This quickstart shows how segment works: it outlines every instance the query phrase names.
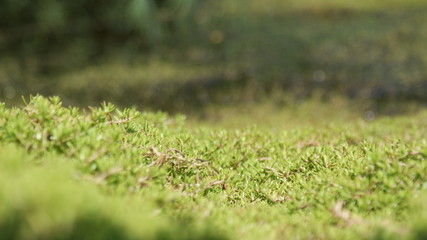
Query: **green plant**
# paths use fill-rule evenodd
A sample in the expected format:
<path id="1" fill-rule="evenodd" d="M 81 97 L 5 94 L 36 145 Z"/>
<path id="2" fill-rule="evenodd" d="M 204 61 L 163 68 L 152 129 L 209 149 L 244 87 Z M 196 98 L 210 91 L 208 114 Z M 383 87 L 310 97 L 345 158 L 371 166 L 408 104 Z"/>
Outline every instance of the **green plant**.
<path id="1" fill-rule="evenodd" d="M 171 117 L 163 113 L 150 113 L 127 109 L 121 110 L 106 102 L 100 107 L 83 110 L 62 106 L 58 97 L 48 99 L 37 96 L 31 98 L 24 108 L 10 108 L 0 105 L 0 127 L 1 156 L 0 227 L 11 230 L 0 233 L 24 239 L 45 235 L 54 238 L 65 233 L 71 240 L 81 226 L 87 236 L 130 238 L 139 236 L 182 239 L 189 238 L 220 237 L 254 239 L 304 238 L 329 239 L 352 239 L 391 236 L 398 238 L 422 237 L 425 219 L 412 211 L 414 196 L 425 192 L 427 143 L 425 139 L 425 111 L 413 116 L 380 119 L 372 123 L 361 120 L 336 125 L 332 122 L 322 127 L 306 127 L 277 132 L 262 128 L 254 127 L 237 130 L 221 130 L 205 127 L 185 128 L 183 116 Z M 154 226 L 138 229 L 140 217 Z M 34 213 L 37 220 L 40 225 L 28 225 Z M 125 212 L 116 215 L 111 210 L 113 205 Z M 98 233 L 98 227 L 106 225 L 110 227 Z M 157 224 L 155 219 L 166 224 Z M 11 143 L 15 147 L 4 147 Z"/>

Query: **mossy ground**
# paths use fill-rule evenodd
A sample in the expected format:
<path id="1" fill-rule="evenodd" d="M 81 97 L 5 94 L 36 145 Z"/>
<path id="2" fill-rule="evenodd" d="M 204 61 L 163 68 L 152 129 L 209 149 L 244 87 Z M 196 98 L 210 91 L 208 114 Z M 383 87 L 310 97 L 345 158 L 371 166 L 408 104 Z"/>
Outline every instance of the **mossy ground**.
<path id="1" fill-rule="evenodd" d="M 427 169 L 426 110 L 406 116 L 382 117 L 370 122 L 361 117 L 342 121 L 331 120 L 315 125 L 305 124 L 289 128 L 253 126 L 236 129 L 230 126 L 226 129 L 186 124 L 183 116 L 172 117 L 162 113 L 139 112 L 133 109 L 117 109 L 110 103 L 97 108 L 80 109 L 62 106 L 59 98 L 45 98 L 38 96 L 31 98 L 25 106 L 20 108 L 6 108 L 3 103 L 0 107 L 0 232 L 3 239 L 279 239 L 425 239 L 427 223 L 426 201 Z"/>
<path id="2" fill-rule="evenodd" d="M 113 45 L 95 61 L 90 57 L 92 49 L 65 48 L 47 55 L 32 56 L 10 49 L 15 55 L 0 58 L 0 88 L 3 92 L 0 107 L 0 239 L 340 239 L 427 239 L 427 165 L 426 100 L 427 26 L 426 2 L 421 0 L 351 1 L 216 0 L 204 2 L 195 12 L 195 33 L 170 46 L 161 44 L 150 52 L 121 52 Z M 58 98 L 33 97 L 23 104 L 18 97 L 35 93 L 60 96 L 65 104 Z M 106 103 L 98 107 L 89 107 L 105 100 L 116 103 L 119 107 Z M 158 110 L 189 114 L 171 116 Z M 83 108 L 65 107 L 77 104 Z"/>

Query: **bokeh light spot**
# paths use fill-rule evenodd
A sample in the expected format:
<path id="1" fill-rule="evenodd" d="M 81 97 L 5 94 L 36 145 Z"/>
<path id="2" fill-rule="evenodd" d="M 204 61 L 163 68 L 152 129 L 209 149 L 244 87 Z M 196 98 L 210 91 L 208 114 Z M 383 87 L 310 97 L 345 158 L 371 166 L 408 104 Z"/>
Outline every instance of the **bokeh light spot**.
<path id="1" fill-rule="evenodd" d="M 369 111 L 365 111 L 364 116 L 364 118 L 365 120 L 370 122 L 375 120 L 375 116 L 376 117 L 374 112 L 371 110 L 367 110 Z"/>
<path id="2" fill-rule="evenodd" d="M 12 99 L 16 96 L 16 92 L 15 88 L 11 86 L 7 86 L 6 88 L 5 86 L 3 93 L 4 93 L 4 97 L 7 99 Z"/>
<path id="3" fill-rule="evenodd" d="M 324 72 L 320 70 L 316 71 L 313 74 L 313 79 L 317 82 L 321 82 L 325 80 L 326 79 L 326 75 L 325 72 Z"/>
<path id="4" fill-rule="evenodd" d="M 224 35 L 222 31 L 218 30 L 214 30 L 209 34 L 209 38 L 210 42 L 214 44 L 218 44 L 222 43 L 224 39 Z"/>

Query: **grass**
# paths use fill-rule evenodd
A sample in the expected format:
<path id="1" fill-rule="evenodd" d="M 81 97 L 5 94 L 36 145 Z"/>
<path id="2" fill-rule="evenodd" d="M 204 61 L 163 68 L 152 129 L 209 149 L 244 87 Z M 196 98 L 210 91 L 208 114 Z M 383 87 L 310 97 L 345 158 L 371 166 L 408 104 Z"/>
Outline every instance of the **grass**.
<path id="1" fill-rule="evenodd" d="M 425 239 L 427 222 L 426 201 L 427 144 L 425 131 L 427 112 L 423 111 L 408 116 L 381 117 L 369 123 L 362 118 L 339 122 L 331 120 L 326 124 L 315 125 L 305 124 L 291 128 L 245 127 L 224 129 L 193 125 L 188 127 L 183 116 L 172 117 L 162 113 L 140 112 L 133 109 L 116 109 L 114 105 L 105 103 L 99 108 L 80 109 L 62 106 L 60 98 L 31 97 L 24 107 L 7 109 L 3 103 L 0 107 L 0 230 L 0 238 L 17 239 L 85 239 L 239 239 Z"/>
<path id="2" fill-rule="evenodd" d="M 0 88 L 3 92 L 0 108 L 0 239 L 393 239 L 427 239 L 427 146 L 425 97 L 426 33 L 426 3 L 420 0 L 348 1 L 329 0 L 323 1 L 236 0 L 232 1 L 205 1 L 195 14 L 198 31 L 185 47 L 185 39 L 176 47 L 155 49 L 150 53 L 118 53 L 89 63 L 83 49 L 67 49 L 45 59 L 28 57 L 0 59 Z M 45 98 L 38 95 L 21 104 L 18 96 L 33 93 L 62 97 Z M 154 110 L 188 114 L 171 116 Z M 105 100 L 117 104 L 104 103 L 99 107 L 89 107 Z"/>
<path id="3" fill-rule="evenodd" d="M 27 56 L 4 58 L 0 59 L 0 87 L 3 91 L 2 100 L 11 103 L 20 103 L 19 96 L 39 93 L 45 95 L 59 95 L 65 104 L 81 105 L 96 104 L 104 100 L 122 106 L 137 106 L 144 110 L 150 109 L 191 114 L 202 112 L 218 105 L 249 104 L 268 98 L 274 102 L 282 101 L 281 96 L 286 95 L 300 100 L 310 98 L 320 92 L 327 98 L 332 94 L 354 99 L 380 102 L 389 101 L 416 101 L 425 102 L 427 52 L 426 39 L 427 10 L 425 1 L 416 0 L 350 1 L 329 0 L 325 1 L 238 0 L 234 1 L 204 1 L 195 12 L 194 33 L 179 39 L 180 43 L 156 48 L 149 52 L 125 52 L 115 55 L 115 48 L 95 60 L 83 60 L 89 57 L 85 51 L 69 50 L 58 51 L 58 55 L 38 58 Z"/>

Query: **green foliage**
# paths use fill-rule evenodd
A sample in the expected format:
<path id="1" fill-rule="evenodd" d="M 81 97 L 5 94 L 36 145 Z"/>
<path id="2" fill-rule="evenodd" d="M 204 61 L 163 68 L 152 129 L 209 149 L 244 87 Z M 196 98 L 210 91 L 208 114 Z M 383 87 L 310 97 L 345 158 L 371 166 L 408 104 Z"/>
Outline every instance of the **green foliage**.
<path id="1" fill-rule="evenodd" d="M 41 23 L 27 33 L 25 29 L 13 28 L 2 30 L 1 46 L 12 54 L 8 59 L 6 53 L 0 57 L 0 87 L 4 92 L 13 87 L 17 94 L 3 94 L 2 98 L 20 100 L 17 96 L 39 93 L 46 95 L 60 95 L 65 103 L 84 106 L 106 100 L 123 106 L 136 105 L 170 112 L 199 111 L 207 106 L 254 102 L 267 98 L 281 106 L 285 94 L 298 100 L 312 97 L 320 92 L 323 100 L 328 100 L 331 94 L 338 94 L 353 99 L 367 99 L 375 101 L 382 107 L 383 102 L 408 101 L 426 102 L 427 52 L 427 1 L 413 0 L 357 1 L 267 0 L 163 1 L 160 7 L 155 7 L 151 0 L 104 1 L 100 6 L 92 1 L 46 1 L 47 15 L 40 13 L 40 20 L 23 20 Z M 39 6 L 26 1 L 10 1 L 0 9 L 1 23 L 22 24 L 16 19 L 31 15 L 16 12 L 35 10 L 27 6 Z M 23 54 L 26 49 L 41 54 L 36 56 Z M 15 44 L 29 45 L 20 51 L 15 50 Z M 31 31 L 40 32 L 40 37 L 31 37 Z M 59 39 L 58 46 L 64 44 L 70 47 L 56 47 L 55 39 Z M 142 46 L 154 46 L 149 51 Z M 73 9 L 68 17 L 68 9 Z M 17 38 L 12 37 L 18 31 Z"/>
<path id="2" fill-rule="evenodd" d="M 4 103 L 0 107 L 0 141 L 2 145 L 0 176 L 0 223 L 2 236 L 29 239 L 33 236 L 44 236 L 48 239 L 56 239 L 59 235 L 66 239 L 76 238 L 79 231 L 92 238 L 133 238 L 139 236 L 182 239 L 225 236 L 231 238 L 258 239 L 302 238 L 331 239 L 350 239 L 391 237 L 423 239 L 426 223 L 423 197 L 413 198 L 425 191 L 427 166 L 425 160 L 427 153 L 425 111 L 413 117 L 384 118 L 372 123 L 359 120 L 339 125 L 332 123 L 319 127 L 308 127 L 276 132 L 255 127 L 237 130 L 219 130 L 198 127 L 186 129 L 183 116 L 170 117 L 162 113 L 139 112 L 133 109 L 120 110 L 105 102 L 101 107 L 83 110 L 63 106 L 57 97 L 47 99 L 36 95 L 22 108 L 5 108 Z M 139 217 L 154 226 L 141 227 Z M 421 199 L 419 205 L 411 204 L 417 199 Z M 3 147 L 10 143 L 17 147 Z M 162 221 L 164 225 L 155 222 Z"/>
<path id="3" fill-rule="evenodd" d="M 426 73 L 418 70 L 426 63 L 426 43 L 422 40 L 427 33 L 424 26 L 427 6 L 424 1 L 403 1 L 399 0 L 373 1 L 310 1 L 280 1 L 238 0 L 216 5 L 221 10 L 212 14 L 212 28 L 222 30 L 225 36 L 222 44 L 221 53 L 224 59 L 235 64 L 253 79 L 259 87 L 270 93 L 278 89 L 288 90 L 301 99 L 310 96 L 317 90 L 342 93 L 352 98 L 370 98 L 381 101 L 397 98 L 425 100 L 425 85 Z"/>
<path id="4" fill-rule="evenodd" d="M 12 56 L 17 51 L 31 56 L 35 54 L 42 57 L 39 61 L 45 57 L 53 54 L 60 49 L 70 51 L 81 51 L 80 54 L 91 55 L 98 54 L 111 48 L 138 49 L 155 46 L 164 41 L 168 37 L 181 31 L 189 22 L 189 17 L 193 9 L 194 0 L 178 0 L 174 1 L 160 0 L 92 1 L 88 0 L 68 1 L 45 0 L 39 1 L 16 1 L 2 0 L 0 12 L 0 32 L 6 37 L 1 40 L 2 50 L 12 51 Z"/>

